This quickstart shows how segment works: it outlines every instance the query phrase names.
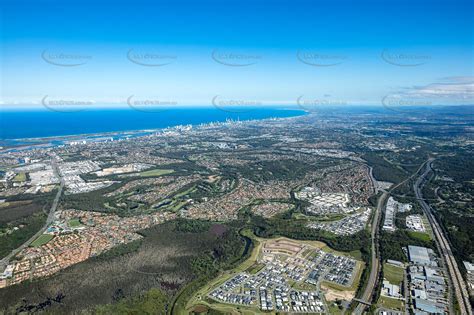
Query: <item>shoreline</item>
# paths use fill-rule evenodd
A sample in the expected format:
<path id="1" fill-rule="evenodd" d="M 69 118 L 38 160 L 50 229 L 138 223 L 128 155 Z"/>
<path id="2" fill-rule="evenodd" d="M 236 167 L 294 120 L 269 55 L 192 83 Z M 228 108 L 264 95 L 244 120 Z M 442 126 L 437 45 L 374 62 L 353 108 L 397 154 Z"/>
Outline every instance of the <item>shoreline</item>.
<path id="1" fill-rule="evenodd" d="M 166 127 L 141 129 L 131 129 L 112 131 L 85 133 L 37 137 L 13 138 L 0 138 L 0 143 L 5 143 L 3 147 L 0 145 L 0 152 L 15 149 L 25 148 L 39 146 L 49 145 L 56 146 L 50 142 L 57 141 L 62 141 L 83 140 L 87 138 L 97 138 L 117 136 L 124 136 L 126 139 L 138 134 L 144 133 L 143 136 L 149 135 L 153 133 L 162 132 L 168 129 L 175 129 L 190 126 L 193 128 L 210 125 L 218 125 L 234 123 L 262 122 L 268 120 L 275 120 L 296 118 L 311 114 L 307 111 L 303 109 L 282 108 L 284 109 L 277 109 L 283 111 L 290 110 L 299 111 L 300 113 L 296 115 L 281 117 L 252 118 L 250 119 L 234 120 L 230 117 L 224 121 L 212 121 L 195 124 L 182 124 L 170 125 Z M 14 145 L 14 142 L 24 142 L 26 143 Z M 10 144 L 7 142 L 13 142 Z"/>

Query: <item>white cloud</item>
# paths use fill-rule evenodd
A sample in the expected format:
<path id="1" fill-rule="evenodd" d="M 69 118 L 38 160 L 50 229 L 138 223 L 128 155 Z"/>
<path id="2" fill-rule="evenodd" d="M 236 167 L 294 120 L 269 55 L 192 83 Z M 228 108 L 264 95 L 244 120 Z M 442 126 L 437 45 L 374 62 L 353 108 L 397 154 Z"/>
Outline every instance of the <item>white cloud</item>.
<path id="1" fill-rule="evenodd" d="M 460 76 L 456 77 L 450 77 L 444 78 L 439 82 L 433 83 L 423 86 L 416 86 L 409 90 L 406 94 L 413 97 L 436 99 L 461 102 L 467 101 L 474 102 L 474 77 L 470 76 Z"/>

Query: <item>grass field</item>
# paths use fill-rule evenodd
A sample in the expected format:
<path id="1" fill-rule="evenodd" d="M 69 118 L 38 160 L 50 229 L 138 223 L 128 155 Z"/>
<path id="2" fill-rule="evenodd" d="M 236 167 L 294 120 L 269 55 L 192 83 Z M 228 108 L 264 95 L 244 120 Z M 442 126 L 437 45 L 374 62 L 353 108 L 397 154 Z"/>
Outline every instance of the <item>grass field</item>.
<path id="1" fill-rule="evenodd" d="M 414 231 L 408 231 L 410 237 L 424 241 L 429 241 L 431 240 L 431 236 L 427 233 Z"/>
<path id="2" fill-rule="evenodd" d="M 343 314 L 343 311 L 333 302 L 329 302 L 328 304 L 327 302 L 329 310 L 329 314 Z"/>
<path id="3" fill-rule="evenodd" d="M 10 206 L 12 204 L 9 202 L 3 202 L 1 203 L 0 204 L 0 208 L 5 208 Z"/>
<path id="4" fill-rule="evenodd" d="M 351 256 L 358 260 L 362 260 L 362 254 L 360 250 L 355 250 L 348 252 L 350 256 Z"/>
<path id="5" fill-rule="evenodd" d="M 338 255 L 346 256 L 350 256 L 357 260 L 362 260 L 362 252 L 361 254 L 360 250 L 356 250 L 348 252 L 345 252 L 337 251 L 333 249 L 328 246 L 325 246 L 321 249 L 326 252 L 331 253 Z"/>
<path id="6" fill-rule="evenodd" d="M 383 296 L 381 296 L 378 301 L 378 306 L 381 307 L 388 308 L 386 309 L 398 310 L 402 311 L 404 306 L 403 301 L 396 299 L 390 298 Z"/>
<path id="7" fill-rule="evenodd" d="M 26 181 L 26 173 L 22 172 L 21 172 L 17 174 L 13 179 L 14 182 L 22 182 Z"/>
<path id="8" fill-rule="evenodd" d="M 259 263 L 254 263 L 253 265 L 246 270 L 249 274 L 255 274 L 259 271 L 265 267 L 265 264 Z"/>
<path id="9" fill-rule="evenodd" d="M 139 173 L 140 176 L 143 177 L 149 177 L 160 176 L 170 174 L 174 172 L 174 170 L 170 169 L 153 169 L 151 170 Z"/>
<path id="10" fill-rule="evenodd" d="M 37 239 L 32 242 L 30 246 L 34 247 L 38 247 L 47 243 L 54 238 L 54 236 L 49 234 L 42 234 L 42 235 L 37 238 Z"/>
<path id="11" fill-rule="evenodd" d="M 404 276 L 404 272 L 403 268 L 397 267 L 393 265 L 385 263 L 383 266 L 383 272 L 384 278 L 388 280 L 391 284 L 394 284 L 399 285 L 403 280 Z"/>
<path id="12" fill-rule="evenodd" d="M 68 223 L 69 227 L 73 228 L 78 227 L 83 225 L 81 224 L 79 219 L 71 219 Z"/>

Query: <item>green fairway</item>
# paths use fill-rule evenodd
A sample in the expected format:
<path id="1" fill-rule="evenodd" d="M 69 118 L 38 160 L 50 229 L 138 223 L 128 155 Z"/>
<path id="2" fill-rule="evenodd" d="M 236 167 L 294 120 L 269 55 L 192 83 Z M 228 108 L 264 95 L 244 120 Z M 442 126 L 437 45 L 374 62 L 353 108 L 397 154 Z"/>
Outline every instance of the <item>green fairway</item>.
<path id="1" fill-rule="evenodd" d="M 42 235 L 37 238 L 37 239 L 32 242 L 30 246 L 34 247 L 38 247 L 42 245 L 46 244 L 51 240 L 55 237 L 54 236 L 49 234 L 42 234 Z"/>
<path id="2" fill-rule="evenodd" d="M 174 203 L 173 203 L 172 207 L 168 208 L 173 212 L 175 212 L 179 210 L 185 205 L 189 202 L 186 201 L 182 201 Z"/>
<path id="3" fill-rule="evenodd" d="M 149 177 L 165 175 L 170 174 L 174 172 L 174 170 L 170 169 L 155 169 L 151 170 L 139 173 L 141 177 Z"/>
<path id="4" fill-rule="evenodd" d="M 383 267 L 383 272 L 384 278 L 388 280 L 391 284 L 395 284 L 398 285 L 403 281 L 404 275 L 404 269 L 387 263 L 385 263 Z"/>

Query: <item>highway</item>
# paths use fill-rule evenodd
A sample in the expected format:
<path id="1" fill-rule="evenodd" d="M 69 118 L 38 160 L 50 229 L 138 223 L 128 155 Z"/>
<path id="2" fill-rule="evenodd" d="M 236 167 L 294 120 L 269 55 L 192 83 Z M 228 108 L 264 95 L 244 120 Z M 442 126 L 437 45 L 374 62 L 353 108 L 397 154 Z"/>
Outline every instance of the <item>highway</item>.
<path id="1" fill-rule="evenodd" d="M 426 160 L 417 170 L 417 171 L 407 178 L 396 185 L 392 185 L 388 191 L 383 191 L 382 195 L 379 197 L 371 228 L 371 268 L 368 282 L 360 299 L 368 303 L 359 303 L 355 309 L 353 314 L 362 314 L 367 306 L 367 304 L 371 302 L 371 298 L 373 295 L 375 286 L 378 281 L 380 266 L 380 261 L 378 253 L 378 235 L 380 219 L 388 198 L 391 194 L 391 192 L 415 176 L 430 160 Z M 369 174 L 375 188 L 375 179 L 373 176 L 372 167 L 369 167 Z"/>
<path id="2" fill-rule="evenodd" d="M 414 189 L 417 199 L 426 215 L 433 232 L 437 246 L 444 264 L 447 268 L 453 289 L 459 306 L 459 310 L 461 314 L 466 314 L 471 315 L 473 314 L 469 299 L 469 295 L 464 281 L 459 270 L 458 266 L 451 249 L 449 243 L 435 217 L 433 214 L 433 210 L 423 198 L 422 191 L 423 185 L 424 187 L 426 177 L 432 169 L 432 163 L 435 159 L 429 159 L 424 171 L 414 184 Z"/>
<path id="3" fill-rule="evenodd" d="M 54 158 L 52 161 L 52 167 L 56 175 L 60 180 L 60 185 L 49 211 L 47 219 L 43 227 L 34 235 L 24 243 L 20 246 L 15 249 L 7 256 L 0 260 L 0 271 L 2 272 L 11 259 L 16 255 L 22 250 L 29 246 L 34 240 L 40 236 L 55 219 L 55 214 L 64 186 L 64 180 L 61 176 L 58 167 L 57 162 Z"/>
<path id="4" fill-rule="evenodd" d="M 356 314 L 362 314 L 367 305 L 370 304 L 370 300 L 373 293 L 374 288 L 378 278 L 379 270 L 378 247 L 378 241 L 377 236 L 380 219 L 383 208 L 386 203 L 386 200 L 389 194 L 388 192 L 384 191 L 382 195 L 379 197 L 371 228 L 371 269 L 368 282 L 360 300 L 367 302 L 365 303 L 359 303 L 354 312 Z M 368 173 L 371 179 L 375 192 L 376 192 L 376 181 L 373 175 L 373 168 L 369 166 L 369 171 Z"/>
<path id="5" fill-rule="evenodd" d="M 380 262 L 378 256 L 378 237 L 377 239 L 378 230 L 382 209 L 386 203 L 386 200 L 389 195 L 388 191 L 383 193 L 378 199 L 377 206 L 372 224 L 371 235 L 371 269 L 368 282 L 366 286 L 363 294 L 360 300 L 367 301 L 365 302 L 370 303 L 371 297 L 373 293 L 374 288 L 378 278 L 380 266 Z M 367 305 L 363 303 L 359 303 L 354 312 L 356 314 L 362 314 Z"/>

